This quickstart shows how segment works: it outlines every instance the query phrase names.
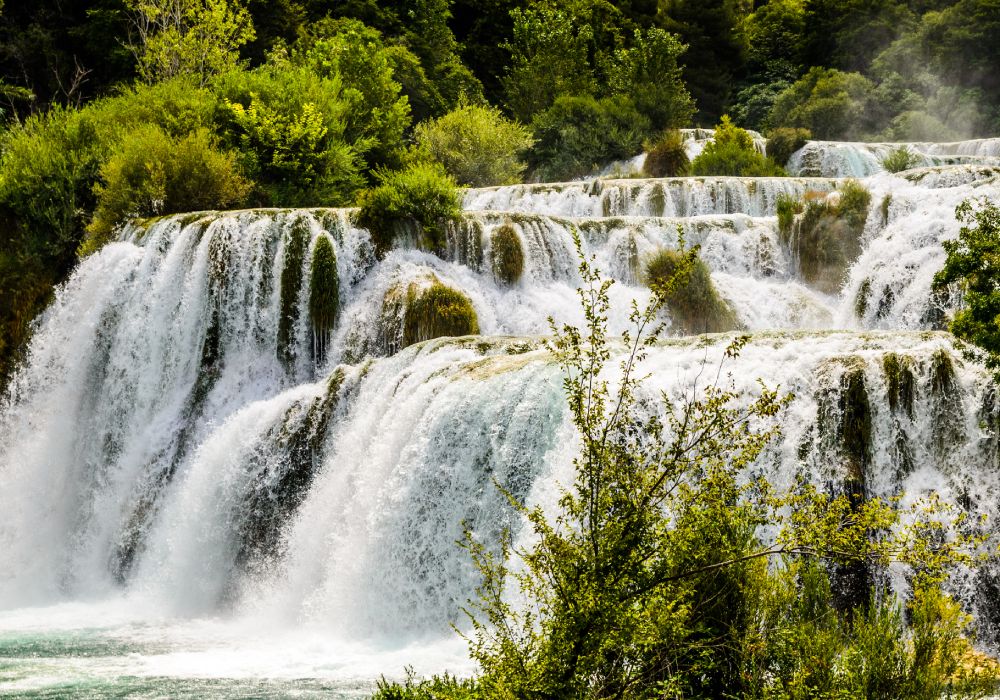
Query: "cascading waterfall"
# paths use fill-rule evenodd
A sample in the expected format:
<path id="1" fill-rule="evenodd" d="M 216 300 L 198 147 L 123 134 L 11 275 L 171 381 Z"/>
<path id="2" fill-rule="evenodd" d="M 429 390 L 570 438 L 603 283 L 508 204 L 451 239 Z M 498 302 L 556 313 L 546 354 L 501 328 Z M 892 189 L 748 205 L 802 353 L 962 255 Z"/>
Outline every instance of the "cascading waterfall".
<path id="1" fill-rule="evenodd" d="M 0 691 L 32 687 L 55 675 L 127 689 L 144 678 L 173 677 L 179 692 L 213 677 L 316 678 L 343 695 L 363 693 L 380 673 L 397 674 L 411 661 L 423 672 L 471 668 L 448 624 L 462 624 L 461 607 L 473 592 L 477 575 L 457 541 L 464 523 L 488 543 L 521 521 L 495 484 L 551 511 L 571 475 L 575 438 L 564 406 L 559 371 L 543 344 L 550 323 L 580 323 L 574 232 L 614 284 L 612 331 L 626 328 L 629 303 L 648 299 L 643 266 L 660 249 L 697 245 L 718 290 L 752 340 L 725 368 L 737 389 L 752 391 L 758 378 L 795 396 L 782 418 L 783 434 L 757 466 L 780 486 L 804 471 L 821 484 L 838 484 L 859 463 L 870 494 L 919 496 L 933 489 L 966 508 L 995 515 L 1000 490 L 1000 400 L 987 373 L 939 331 L 957 298 L 930 294 L 930 280 L 943 261 L 941 242 L 957 234 L 954 207 L 966 197 L 1000 196 L 1000 182 L 983 160 L 866 177 L 871 203 L 856 259 L 850 261 L 835 295 L 810 286 L 775 217 L 779 197 L 822 197 L 844 184 L 833 177 L 613 180 L 490 188 L 466 192 L 464 220 L 450 228 L 443 251 L 400 244 L 380 259 L 349 209 L 261 210 L 176 216 L 124 230 L 118 240 L 82 262 L 37 323 L 27 359 L 10 384 L 0 417 L 0 650 L 85 644 L 103 650 L 81 667 L 53 652 L 0 677 Z M 408 344 L 400 330 L 405 292 L 437 283 L 462 293 L 475 313 L 480 335 Z M 650 352 L 648 391 L 679 392 L 721 359 L 732 334 L 666 338 Z M 989 567 L 976 577 L 954 582 L 986 645 L 1000 646 L 1000 616 Z M 525 258 L 517 279 L 500 279 L 493 266 L 495 233 L 510 229 Z M 923 145 L 928 157 L 994 158 L 992 143 Z M 336 293 L 335 306 L 317 309 L 318 288 Z M 870 175 L 860 167 L 821 175 Z M 873 154 L 882 146 L 836 145 Z M 327 266 L 312 264 L 323 247 Z"/>

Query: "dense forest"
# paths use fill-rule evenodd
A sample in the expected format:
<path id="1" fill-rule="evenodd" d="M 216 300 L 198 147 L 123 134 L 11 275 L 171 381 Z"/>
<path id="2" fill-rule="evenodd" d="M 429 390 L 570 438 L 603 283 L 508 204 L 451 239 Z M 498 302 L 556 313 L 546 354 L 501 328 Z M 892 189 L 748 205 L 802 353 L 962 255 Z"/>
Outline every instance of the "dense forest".
<path id="1" fill-rule="evenodd" d="M 946 140 L 1000 132 L 1000 4 L 995 0 L 709 0 L 486 0 L 349 0 L 335 3 L 318 0 L 99 0 L 93 3 L 9 3 L 0 10 L 0 96 L 3 106 L 3 145 L 0 178 L 0 377 L 6 374 L 32 319 L 81 254 L 96 249 L 124 219 L 190 210 L 248 206 L 348 205 L 381 174 L 426 160 L 440 164 L 462 185 L 506 184 L 522 178 L 557 180 L 587 175 L 597 165 L 633 156 L 676 127 L 713 125 L 726 113 L 739 126 L 766 132 L 793 127 L 791 139 Z M 757 166 L 730 174 L 775 174 Z"/>

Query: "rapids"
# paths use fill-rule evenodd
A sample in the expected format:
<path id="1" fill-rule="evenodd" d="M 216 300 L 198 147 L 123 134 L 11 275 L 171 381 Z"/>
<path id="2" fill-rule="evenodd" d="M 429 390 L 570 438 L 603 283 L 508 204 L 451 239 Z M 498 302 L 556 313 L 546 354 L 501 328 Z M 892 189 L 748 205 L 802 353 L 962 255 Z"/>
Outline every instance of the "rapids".
<path id="1" fill-rule="evenodd" d="M 939 330 L 957 298 L 932 296 L 929 282 L 944 260 L 941 242 L 957 235 L 954 207 L 968 197 L 1000 197 L 1000 139 L 958 144 L 915 144 L 921 167 L 895 175 L 882 172 L 877 160 L 887 145 L 810 143 L 793 158 L 804 177 L 779 178 L 600 179 L 469 190 L 462 222 L 449 228 L 445 249 L 433 252 L 402 242 L 381 259 L 349 209 L 253 210 L 175 216 L 125 227 L 118 240 L 82 262 L 36 324 L 28 356 L 0 402 L 0 694 L 170 693 L 189 696 L 315 694 L 362 696 L 380 674 L 399 675 L 408 663 L 421 673 L 472 670 L 454 631 L 477 579 L 464 550 L 456 546 L 464 522 L 487 542 L 520 522 L 493 482 L 551 510 L 570 475 L 575 439 L 564 407 L 559 371 L 543 346 L 549 323 L 581 323 L 573 233 L 614 281 L 612 331 L 625 329 L 629 304 L 647 299 L 641 264 L 659 249 L 698 244 L 718 291 L 752 339 L 739 357 L 722 365 L 722 380 L 751 392 L 758 378 L 795 396 L 782 419 L 783 435 L 756 467 L 780 486 L 804 472 L 823 485 L 842 480 L 846 463 L 861 461 L 869 494 L 918 496 L 933 489 L 962 506 L 996 516 L 1000 487 L 1000 401 L 988 373 Z M 858 176 L 873 195 L 858 253 L 830 292 L 817 289 L 803 274 L 803 255 L 784 240 L 776 216 L 779 197 L 823 196 Z M 463 291 L 476 313 L 480 335 L 407 345 L 391 301 L 402 291 L 434 282 Z M 676 394 L 719 365 L 732 333 L 684 337 L 674 330 L 650 352 L 648 389 Z M 992 566 L 953 583 L 987 647 L 1000 645 L 1000 580 Z M 312 253 L 322 238 L 335 248 L 339 306 L 332 329 L 311 323 Z M 512 227 L 524 253 L 524 271 L 512 285 L 498 279 L 492 265 L 494 231 Z M 845 434 L 847 414 L 863 422 L 862 440 Z M 689 149 L 711 135 L 691 133 Z"/>

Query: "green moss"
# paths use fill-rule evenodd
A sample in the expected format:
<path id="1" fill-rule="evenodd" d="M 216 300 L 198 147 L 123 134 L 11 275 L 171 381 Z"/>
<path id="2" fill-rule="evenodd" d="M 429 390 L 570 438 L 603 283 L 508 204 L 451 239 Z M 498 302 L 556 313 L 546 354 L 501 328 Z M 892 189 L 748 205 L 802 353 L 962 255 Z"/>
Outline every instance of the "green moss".
<path id="1" fill-rule="evenodd" d="M 519 236 L 513 226 L 505 224 L 496 229 L 491 235 L 492 265 L 493 274 L 499 284 L 510 286 L 519 281 L 523 273 L 524 265 L 524 253 Z"/>
<path id="2" fill-rule="evenodd" d="M 783 241 L 789 246 L 799 265 L 799 271 L 805 281 L 824 292 L 832 294 L 838 292 L 849 267 L 861 252 L 861 241 L 868 215 L 871 198 L 870 192 L 855 181 L 849 180 L 840 187 L 836 197 L 816 197 L 807 193 L 801 202 L 795 203 L 779 199 L 779 228 Z"/>
<path id="3" fill-rule="evenodd" d="M 263 455 L 251 454 L 245 467 L 253 477 L 251 490 L 242 501 L 235 519 L 238 524 L 238 538 L 237 565 L 246 569 L 255 569 L 265 566 L 282 552 L 281 533 L 290 516 L 301 504 L 319 466 L 323 444 L 331 420 L 337 408 L 345 376 L 343 370 L 339 368 L 330 375 L 325 392 L 306 405 L 297 404 L 288 410 L 282 424 L 273 431 L 272 442 L 280 446 L 286 457 L 277 468 Z"/>
<path id="4" fill-rule="evenodd" d="M 298 218 L 284 233 L 284 256 L 280 284 L 280 315 L 278 325 L 277 350 L 279 358 L 289 366 L 294 359 L 292 348 L 294 337 L 294 328 L 299 316 L 299 296 L 302 284 L 304 260 L 311 233 L 307 221 L 303 218 Z"/>
<path id="5" fill-rule="evenodd" d="M 880 209 L 882 217 L 882 225 L 884 226 L 888 223 L 889 213 L 890 205 L 891 207 L 892 195 L 887 193 L 883 198 L 881 202 Z"/>
<path id="6" fill-rule="evenodd" d="M 792 234 L 795 216 L 802 213 L 803 207 L 802 203 L 794 196 L 782 193 L 778 195 L 776 204 L 779 232 L 783 240 L 788 241 Z"/>
<path id="7" fill-rule="evenodd" d="M 857 293 L 854 306 L 856 315 L 859 319 L 864 317 L 868 309 L 869 299 L 871 292 L 871 280 L 866 278 L 861 284 Z"/>
<path id="8" fill-rule="evenodd" d="M 887 398 L 890 409 L 895 412 L 901 411 L 912 418 L 915 386 L 915 381 L 912 358 L 889 352 L 883 357 L 883 368 L 887 389 Z"/>
<path id="9" fill-rule="evenodd" d="M 403 339 L 404 347 L 435 338 L 474 335 L 479 333 L 478 319 L 475 310 L 467 296 L 461 292 L 445 285 L 436 280 L 428 287 L 421 289 L 416 285 L 411 285 L 408 291 L 406 307 L 403 322 Z"/>
<path id="10" fill-rule="evenodd" d="M 684 253 L 673 250 L 662 250 L 646 263 L 646 280 L 649 285 L 660 284 L 670 288 L 666 297 L 666 304 L 676 325 L 682 332 L 690 334 L 698 333 L 724 332 L 739 328 L 739 322 L 731 307 L 720 297 L 712 282 L 708 267 L 697 257 L 688 273 L 674 279 L 684 259 Z"/>
<path id="11" fill-rule="evenodd" d="M 330 237 L 321 234 L 317 239 L 313 252 L 311 270 L 309 307 L 315 342 L 316 362 L 321 363 L 325 360 L 328 341 L 335 326 L 339 310 L 339 280 L 336 255 Z"/>

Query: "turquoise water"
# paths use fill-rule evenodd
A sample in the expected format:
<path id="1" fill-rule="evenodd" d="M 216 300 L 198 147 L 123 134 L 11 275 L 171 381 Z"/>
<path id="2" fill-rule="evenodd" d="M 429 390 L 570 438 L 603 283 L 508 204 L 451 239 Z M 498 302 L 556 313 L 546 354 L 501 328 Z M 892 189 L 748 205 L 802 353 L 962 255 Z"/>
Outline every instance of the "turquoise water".
<path id="1" fill-rule="evenodd" d="M 308 678 L 245 678 L 151 675 L 143 673 L 154 666 L 151 661 L 185 653 L 167 644 L 162 645 L 127 641 L 103 630 L 73 630 L 75 631 L 22 634 L 0 634 L 0 696 L 7 698 L 280 698 L 288 697 L 361 698 L 370 695 L 373 686 L 372 682 Z M 208 674 L 214 671 L 209 665 L 203 671 Z"/>

